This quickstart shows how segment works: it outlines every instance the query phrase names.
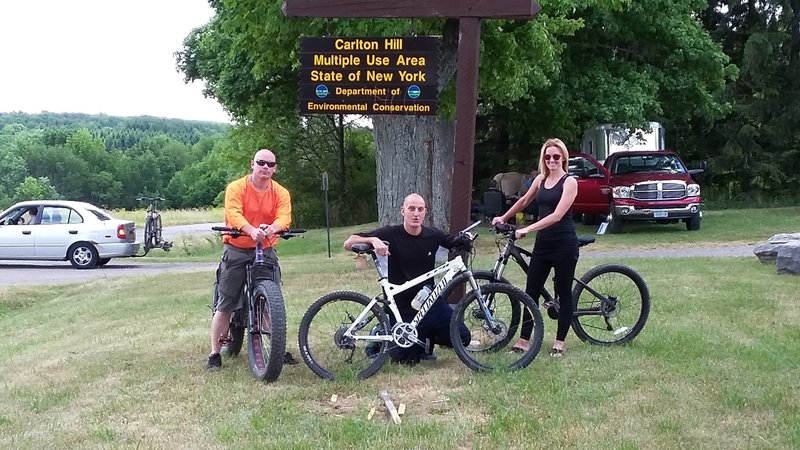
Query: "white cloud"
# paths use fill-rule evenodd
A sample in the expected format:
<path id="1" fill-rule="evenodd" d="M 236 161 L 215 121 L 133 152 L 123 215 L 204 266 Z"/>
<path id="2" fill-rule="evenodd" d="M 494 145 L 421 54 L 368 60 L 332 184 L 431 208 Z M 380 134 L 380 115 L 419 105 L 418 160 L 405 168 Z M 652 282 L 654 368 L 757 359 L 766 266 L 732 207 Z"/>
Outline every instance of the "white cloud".
<path id="1" fill-rule="evenodd" d="M 0 5 L 0 111 L 101 113 L 126 116 L 139 115 L 228 122 L 229 117 L 215 100 L 204 98 L 200 83 L 185 84 L 181 73 L 177 72 L 173 53 L 181 49 L 183 40 L 192 29 L 208 22 L 214 13 L 205 0 L 1 0 Z"/>

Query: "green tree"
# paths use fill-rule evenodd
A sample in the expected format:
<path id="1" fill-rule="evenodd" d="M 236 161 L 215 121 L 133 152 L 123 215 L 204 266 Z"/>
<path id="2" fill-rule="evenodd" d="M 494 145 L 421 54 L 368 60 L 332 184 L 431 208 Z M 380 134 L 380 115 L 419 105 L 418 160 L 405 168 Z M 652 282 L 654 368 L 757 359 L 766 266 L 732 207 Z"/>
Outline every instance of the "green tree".
<path id="1" fill-rule="evenodd" d="M 26 177 L 20 185 L 15 190 L 13 198 L 13 202 L 17 202 L 27 200 L 40 200 L 61 199 L 62 197 L 57 191 L 55 187 L 51 184 L 47 177 L 40 177 L 36 178 L 32 177 Z"/>
<path id="2" fill-rule="evenodd" d="M 491 149 L 492 160 L 511 161 L 509 145 L 530 152 L 531 144 L 553 134 L 573 140 L 587 124 L 601 120 L 637 124 L 659 117 L 706 115 L 723 109 L 711 94 L 725 82 L 726 59 L 694 19 L 703 4 L 693 0 L 647 0 L 640 2 L 593 0 L 582 2 L 556 2 L 543 5 L 542 13 L 533 21 L 483 21 L 480 81 L 482 124 L 498 129 L 481 131 L 481 136 L 499 136 L 499 142 L 508 142 L 506 148 Z M 443 36 L 440 69 L 442 115 L 435 117 L 373 116 L 376 151 L 379 217 L 382 222 L 396 221 L 396 207 L 407 192 L 417 191 L 429 198 L 434 226 L 445 226 L 448 222 L 453 141 L 452 111 L 457 25 L 453 20 L 297 20 L 284 18 L 279 9 L 282 1 L 231 0 L 211 3 L 217 13 L 208 24 L 190 33 L 176 59 L 187 80 L 204 80 L 207 94 L 217 98 L 241 124 L 266 128 L 281 120 L 295 120 L 298 42 L 301 36 L 316 35 L 369 36 L 423 34 Z"/>
<path id="3" fill-rule="evenodd" d="M 745 195 L 751 198 L 762 194 L 764 199 L 773 199 L 782 195 L 796 195 L 796 187 L 800 180 L 800 80 L 800 1 L 728 1 L 708 0 L 706 11 L 701 17 L 706 29 L 720 42 L 724 50 L 741 70 L 741 75 L 727 86 L 725 96 L 734 104 L 733 113 L 719 120 L 698 123 L 686 137 L 687 143 L 709 153 L 714 184 L 723 191 L 721 195 L 735 198 Z"/>

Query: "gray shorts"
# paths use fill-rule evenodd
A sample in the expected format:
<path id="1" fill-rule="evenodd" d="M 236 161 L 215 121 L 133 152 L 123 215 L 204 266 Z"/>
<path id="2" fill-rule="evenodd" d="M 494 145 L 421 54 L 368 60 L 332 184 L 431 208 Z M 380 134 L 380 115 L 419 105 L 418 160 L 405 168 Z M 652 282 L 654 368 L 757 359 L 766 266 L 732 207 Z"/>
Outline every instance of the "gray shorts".
<path id="1" fill-rule="evenodd" d="M 246 265 L 252 263 L 255 251 L 251 249 L 243 249 L 225 244 L 224 249 L 217 272 L 218 288 L 218 301 L 217 310 L 231 312 L 244 307 L 243 288 L 246 281 Z M 280 270 L 276 253 L 274 248 L 264 248 L 264 256 L 266 265 L 257 267 L 252 278 L 264 278 L 273 280 L 276 284 L 280 285 Z"/>

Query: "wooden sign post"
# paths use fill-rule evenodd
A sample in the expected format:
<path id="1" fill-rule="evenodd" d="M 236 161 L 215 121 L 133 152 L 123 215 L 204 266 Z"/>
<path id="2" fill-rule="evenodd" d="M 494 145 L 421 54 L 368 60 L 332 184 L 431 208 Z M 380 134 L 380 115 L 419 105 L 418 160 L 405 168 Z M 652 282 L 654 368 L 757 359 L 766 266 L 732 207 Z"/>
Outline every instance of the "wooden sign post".
<path id="1" fill-rule="evenodd" d="M 456 115 L 455 134 L 455 149 L 451 196 L 450 225 L 451 233 L 465 228 L 469 219 L 471 200 L 471 188 L 473 167 L 480 42 L 481 18 L 530 19 L 539 12 L 540 7 L 535 0 L 285 0 L 282 9 L 284 14 L 290 17 L 351 18 L 459 18 L 459 37 L 457 55 Z"/>

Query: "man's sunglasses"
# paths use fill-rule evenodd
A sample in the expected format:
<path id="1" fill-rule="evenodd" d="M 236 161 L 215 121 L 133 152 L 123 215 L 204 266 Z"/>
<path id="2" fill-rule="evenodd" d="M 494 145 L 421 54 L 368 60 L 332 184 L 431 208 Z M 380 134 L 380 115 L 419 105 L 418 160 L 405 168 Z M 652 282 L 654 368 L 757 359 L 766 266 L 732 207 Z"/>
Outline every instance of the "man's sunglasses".
<path id="1" fill-rule="evenodd" d="M 276 166 L 277 162 L 273 161 L 269 161 L 263 160 L 258 159 L 253 161 L 259 166 L 262 166 L 262 168 L 265 164 L 267 167 L 272 168 Z"/>
<path id="2" fill-rule="evenodd" d="M 544 160 L 546 161 L 550 161 L 551 159 L 554 161 L 559 161 L 561 158 L 561 154 L 555 154 L 549 155 L 551 154 L 545 154 L 544 156 Z"/>

